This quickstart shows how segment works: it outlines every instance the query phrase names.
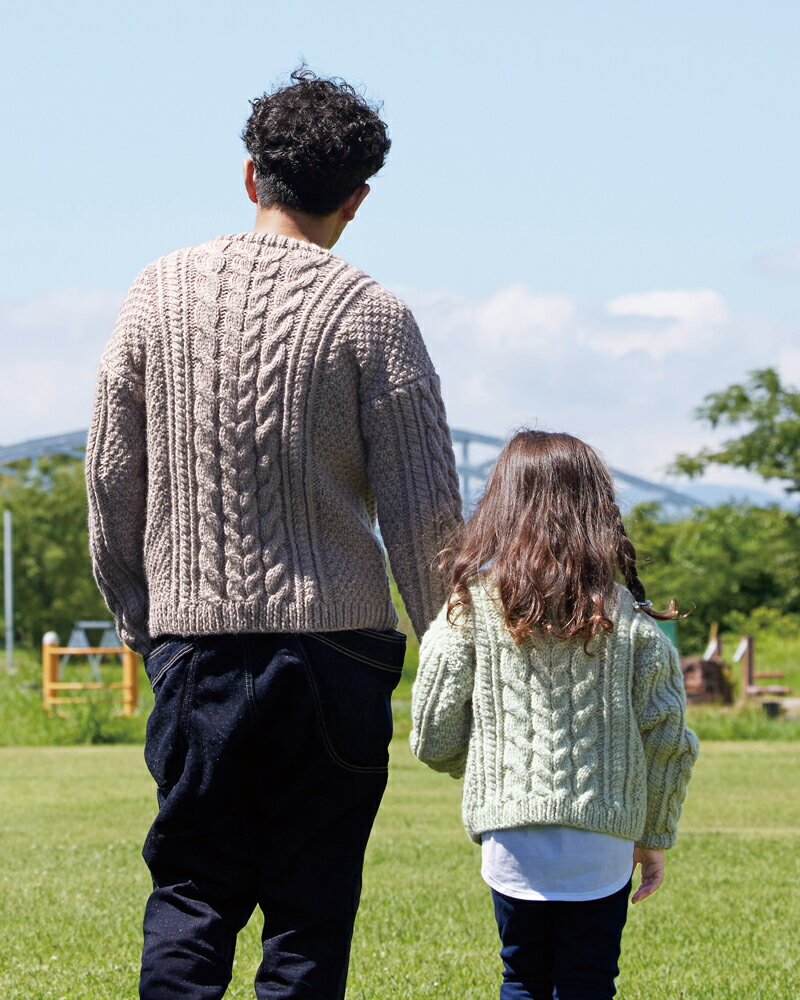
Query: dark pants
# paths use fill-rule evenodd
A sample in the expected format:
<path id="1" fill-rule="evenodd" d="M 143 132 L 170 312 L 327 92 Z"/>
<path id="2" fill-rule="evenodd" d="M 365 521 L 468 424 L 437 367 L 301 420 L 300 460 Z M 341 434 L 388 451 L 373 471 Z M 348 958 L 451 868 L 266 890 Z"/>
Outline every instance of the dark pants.
<path id="1" fill-rule="evenodd" d="M 492 890 L 496 917 L 502 943 L 501 954 L 504 965 L 503 980 L 500 992 L 501 1000 L 602 1000 L 616 996 L 614 980 L 617 975 L 622 931 L 627 917 L 628 898 L 631 886 L 630 880 L 621 890 L 604 898 L 580 902 L 534 901 L 514 899 Z"/>
<path id="2" fill-rule="evenodd" d="M 258 905 L 263 913 L 263 958 L 254 981 L 258 1000 L 340 1000 L 344 995 L 353 925 L 359 900 L 364 851 L 387 780 L 388 746 L 392 731 L 390 697 L 402 671 L 405 637 L 398 632 L 353 631 L 296 636 L 283 634 L 222 635 L 193 638 L 162 637 L 144 663 L 155 692 L 155 707 L 148 721 L 145 760 L 158 786 L 159 812 L 142 850 L 154 887 L 145 910 L 140 997 L 144 1000 L 210 1000 L 223 997 L 230 978 L 237 934 Z"/>

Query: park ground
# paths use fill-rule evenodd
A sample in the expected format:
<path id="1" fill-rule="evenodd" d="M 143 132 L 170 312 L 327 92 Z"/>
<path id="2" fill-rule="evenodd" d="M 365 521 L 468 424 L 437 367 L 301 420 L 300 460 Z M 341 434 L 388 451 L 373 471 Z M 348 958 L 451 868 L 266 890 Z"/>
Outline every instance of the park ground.
<path id="1" fill-rule="evenodd" d="M 12 747 L 0 748 L 0 851 L 0 995 L 6 1000 L 120 1000 L 135 997 L 141 912 L 149 882 L 139 849 L 154 809 L 154 791 L 143 764 L 141 745 Z M 668 855 L 667 882 L 654 897 L 632 908 L 623 943 L 620 1000 L 791 1000 L 800 997 L 797 927 L 800 922 L 800 742 L 706 742 L 690 788 L 677 847 Z M 486 1000 L 497 995 L 499 964 L 489 893 L 479 877 L 479 851 L 465 837 L 459 818 L 459 784 L 416 763 L 401 733 L 395 740 L 389 786 L 368 852 L 363 899 L 354 942 L 348 1000 Z M 259 926 L 255 916 L 241 937 L 230 998 L 252 997 L 251 977 L 259 958 Z"/>

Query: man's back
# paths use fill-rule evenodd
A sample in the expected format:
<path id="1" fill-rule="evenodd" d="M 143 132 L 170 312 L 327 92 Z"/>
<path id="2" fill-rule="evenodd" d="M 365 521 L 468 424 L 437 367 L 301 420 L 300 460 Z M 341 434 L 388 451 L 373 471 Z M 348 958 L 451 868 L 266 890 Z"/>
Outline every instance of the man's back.
<path id="1" fill-rule="evenodd" d="M 392 724 L 390 697 L 402 671 L 405 637 L 393 630 L 395 619 L 375 515 L 414 628 L 420 636 L 444 599 L 443 580 L 432 564 L 460 518 L 457 476 L 437 378 L 412 316 L 402 302 L 330 252 L 368 193 L 367 179 L 380 170 L 391 142 L 376 111 L 344 81 L 320 79 L 303 69 L 294 73 L 290 85 L 254 100 L 244 135 L 250 156 L 244 163 L 245 189 L 257 207 L 255 229 L 170 254 L 145 267 L 132 286 L 101 362 L 86 458 L 94 573 L 125 641 L 142 654 L 154 693 L 144 757 L 159 790 L 159 809 L 143 848 L 154 886 L 145 908 L 140 997 L 221 1000 L 230 979 L 237 934 L 257 905 L 264 913 L 263 958 L 254 980 L 258 1000 L 343 999 L 366 842 L 386 783 Z"/>
<path id="2" fill-rule="evenodd" d="M 100 582 L 123 601 L 122 636 L 142 652 L 159 633 L 292 632 L 361 628 L 388 629 L 396 624 L 380 544 L 374 532 L 376 507 L 397 578 L 417 631 L 423 630 L 445 596 L 428 568 L 459 516 L 458 487 L 435 372 L 411 314 L 397 298 L 331 252 L 309 242 L 269 233 L 249 232 L 219 238 L 160 258 L 142 271 L 131 290 L 101 362 L 99 415 L 93 422 L 88 455 L 94 556 Z M 146 467 L 133 476 L 127 455 L 146 455 Z M 118 556 L 130 548 L 127 566 Z"/>

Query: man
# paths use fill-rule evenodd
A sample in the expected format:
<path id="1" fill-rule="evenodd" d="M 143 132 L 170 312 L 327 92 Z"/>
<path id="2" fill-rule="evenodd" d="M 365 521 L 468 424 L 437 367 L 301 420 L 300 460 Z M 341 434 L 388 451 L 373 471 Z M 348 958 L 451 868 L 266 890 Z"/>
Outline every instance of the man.
<path id="1" fill-rule="evenodd" d="M 159 811 L 142 851 L 154 881 L 145 912 L 140 996 L 145 1000 L 222 998 L 229 981 L 237 933 L 258 904 L 264 913 L 263 959 L 255 980 L 258 998 L 343 998 L 365 846 L 385 786 L 391 730 L 390 695 L 401 672 L 405 638 L 396 631 L 383 550 L 374 530 L 376 513 L 395 577 L 418 636 L 423 633 L 446 595 L 432 563 L 459 521 L 458 481 L 436 375 L 408 307 L 330 251 L 368 193 L 367 179 L 380 169 L 390 146 L 383 121 L 349 85 L 302 71 L 287 86 L 254 101 L 246 130 L 245 189 L 257 208 L 255 229 L 170 254 L 145 267 L 132 286 L 102 358 L 87 454 L 91 545 L 95 575 L 125 641 L 142 654 L 155 695 L 144 755 L 158 786 Z"/>

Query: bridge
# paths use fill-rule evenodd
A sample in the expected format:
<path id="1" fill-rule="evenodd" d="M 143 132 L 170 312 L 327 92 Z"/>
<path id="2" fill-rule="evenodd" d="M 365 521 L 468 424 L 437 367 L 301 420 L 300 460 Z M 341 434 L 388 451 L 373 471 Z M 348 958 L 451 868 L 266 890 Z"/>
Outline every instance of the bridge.
<path id="1" fill-rule="evenodd" d="M 474 500 L 486 478 L 504 441 L 500 438 L 454 428 L 450 429 L 456 455 L 462 495 L 466 507 Z M 657 502 L 672 511 L 687 511 L 702 504 L 695 499 L 669 487 L 611 468 L 621 508 L 628 509 L 641 502 Z M 475 454 L 476 449 L 484 456 L 476 459 Z"/>
<path id="2" fill-rule="evenodd" d="M 450 428 L 465 507 L 469 508 L 477 497 L 504 441 L 500 438 L 457 428 Z M 70 458 L 83 459 L 88 431 L 82 430 L 60 435 L 29 440 L 15 445 L 0 448 L 0 475 L 35 475 L 40 459 L 50 456 L 65 456 Z M 621 505 L 625 510 L 641 502 L 658 502 L 671 512 L 687 511 L 702 504 L 697 500 L 669 487 L 611 468 Z"/>

